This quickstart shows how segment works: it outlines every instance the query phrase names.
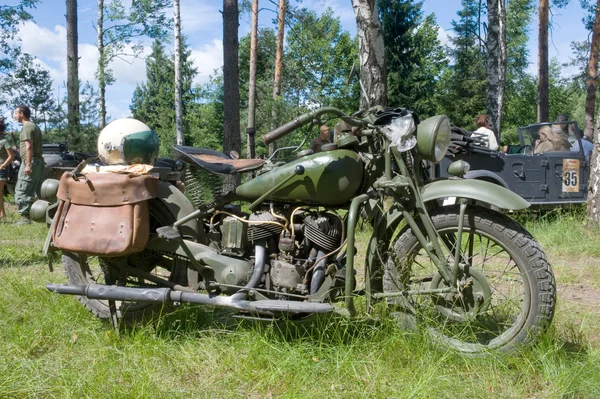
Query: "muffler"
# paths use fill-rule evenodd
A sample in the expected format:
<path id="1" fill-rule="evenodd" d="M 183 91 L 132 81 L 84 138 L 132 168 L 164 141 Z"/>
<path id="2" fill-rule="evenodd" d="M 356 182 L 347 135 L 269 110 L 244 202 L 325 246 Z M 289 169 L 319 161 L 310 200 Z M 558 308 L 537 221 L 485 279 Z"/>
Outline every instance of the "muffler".
<path id="1" fill-rule="evenodd" d="M 240 311 L 246 311 L 271 316 L 277 313 L 328 313 L 335 310 L 331 304 L 294 301 L 276 300 L 267 300 L 251 301 L 238 299 L 234 296 L 210 296 L 206 294 L 173 290 L 169 288 L 140 288 L 117 286 L 111 286 L 98 284 L 78 285 L 46 284 L 47 289 L 52 292 L 61 294 L 85 296 L 90 299 L 121 301 L 128 301 L 162 303 L 180 303 L 184 302 L 230 308 Z"/>

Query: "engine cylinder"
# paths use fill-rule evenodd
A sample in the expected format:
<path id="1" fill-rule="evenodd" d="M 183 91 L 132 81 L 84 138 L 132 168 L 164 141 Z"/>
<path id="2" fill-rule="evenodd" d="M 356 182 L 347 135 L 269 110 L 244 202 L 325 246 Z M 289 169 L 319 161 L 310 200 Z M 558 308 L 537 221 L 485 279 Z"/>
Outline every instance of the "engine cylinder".
<path id="1" fill-rule="evenodd" d="M 250 215 L 249 219 L 252 223 L 249 225 L 248 234 L 249 240 L 253 242 L 255 241 L 264 240 L 270 237 L 275 235 L 279 235 L 283 229 L 281 225 L 274 224 L 270 222 L 277 222 L 277 220 L 271 213 L 267 212 L 260 213 L 254 213 Z M 259 223 L 261 222 L 269 222 L 267 223 Z"/>
<path id="2" fill-rule="evenodd" d="M 308 240 L 322 248 L 328 252 L 335 250 L 340 246 L 341 242 L 342 228 L 340 220 L 336 216 L 329 214 L 325 214 L 321 215 L 309 215 L 304 220 L 304 234 Z"/>

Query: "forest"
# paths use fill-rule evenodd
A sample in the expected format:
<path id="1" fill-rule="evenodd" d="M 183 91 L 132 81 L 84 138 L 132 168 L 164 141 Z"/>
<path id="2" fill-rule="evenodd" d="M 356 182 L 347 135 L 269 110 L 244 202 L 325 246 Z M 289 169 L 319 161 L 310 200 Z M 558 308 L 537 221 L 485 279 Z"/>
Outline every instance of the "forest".
<path id="1" fill-rule="evenodd" d="M 0 113 L 7 115 L 20 103 L 31 105 L 34 121 L 42 127 L 46 142 L 67 142 L 72 150 L 95 151 L 95 138 L 102 127 L 115 116 L 107 114 L 105 94 L 118 84 L 110 65 L 121 56 L 145 57 L 146 74 L 133 93 L 129 108 L 132 117 L 142 120 L 160 135 L 162 156 L 170 156 L 170 146 L 179 141 L 187 145 L 222 149 L 228 137 L 235 136 L 234 145 L 245 156 L 248 127 L 259 136 L 310 108 L 321 106 L 334 106 L 351 113 L 361 108 L 360 53 L 359 38 L 345 30 L 333 8 L 319 14 L 296 1 L 261 2 L 261 12 L 272 7 L 273 24 L 263 24 L 248 35 L 233 38 L 229 46 L 226 36 L 232 29 L 224 29 L 224 68 L 215 70 L 208 82 L 200 85 L 193 82 L 198 72 L 190 58 L 191 51 L 184 34 L 174 40 L 173 31 L 181 30 L 171 0 L 138 0 L 129 4 L 121 0 L 102 0 L 98 2 L 97 37 L 98 61 L 95 81 L 79 81 L 76 62 L 77 36 L 77 1 L 67 0 L 66 18 L 69 72 L 67 82 L 54 82 L 46 69 L 31 55 L 20 50 L 19 25 L 33 18 L 31 11 L 44 0 L 20 0 L 19 4 L 0 6 L 2 58 L 0 62 Z M 437 114 L 447 114 L 455 125 L 473 130 L 476 115 L 486 112 L 491 115 L 494 129 L 503 144 L 515 142 L 517 126 L 554 119 L 558 113 L 567 114 L 583 128 L 595 111 L 589 109 L 588 69 L 592 64 L 590 52 L 597 3 L 582 0 L 581 7 L 588 11 L 581 21 L 590 34 L 571 44 L 572 56 L 548 60 L 548 29 L 553 30 L 547 16 L 565 7 L 569 1 L 494 0 L 486 1 L 463 0 L 453 20 L 447 41 L 442 42 L 435 15 L 423 12 L 423 1 L 404 0 L 355 1 L 351 3 L 375 3 L 385 49 L 386 100 L 389 105 L 410 108 L 423 118 Z M 528 42 L 540 34 L 531 28 L 538 17 L 541 24 L 546 12 L 546 66 L 538 64 L 538 75 L 532 74 Z M 253 14 L 252 0 L 223 1 L 223 19 L 232 19 L 236 33 L 239 18 Z M 561 71 L 566 67 L 577 67 L 578 73 L 566 77 Z M 176 94 L 181 97 L 181 118 L 177 118 Z M 257 155 L 265 154 L 268 150 L 257 140 Z M 149 54 L 141 54 L 144 43 L 152 46 Z M 233 75 L 240 87 L 228 88 Z"/>

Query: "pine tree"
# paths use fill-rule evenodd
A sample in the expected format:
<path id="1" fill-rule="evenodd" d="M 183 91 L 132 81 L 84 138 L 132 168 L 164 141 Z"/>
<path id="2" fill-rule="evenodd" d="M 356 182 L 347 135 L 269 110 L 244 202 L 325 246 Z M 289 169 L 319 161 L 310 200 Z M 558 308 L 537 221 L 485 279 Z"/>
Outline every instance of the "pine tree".
<path id="1" fill-rule="evenodd" d="M 388 73 L 388 98 L 391 105 L 407 107 L 422 116 L 431 116 L 436 113 L 437 101 L 436 97 L 438 80 L 444 68 L 445 54 L 437 37 L 438 27 L 433 14 L 423 18 L 422 1 L 406 0 L 378 0 L 379 12 L 383 28 L 384 40 L 386 48 L 386 61 Z"/>
<path id="2" fill-rule="evenodd" d="M 146 60 L 146 81 L 134 90 L 132 102 L 130 107 L 133 117 L 140 120 L 156 131 L 159 136 L 161 147 L 161 155 L 170 156 L 172 145 L 176 144 L 174 100 L 174 60 L 172 55 L 167 55 L 161 41 L 154 40 L 151 53 Z M 183 115 L 187 115 L 188 109 L 192 107 L 196 99 L 196 92 L 193 87 L 193 79 L 198 72 L 192 65 L 190 58 L 191 51 L 184 42 L 182 54 L 182 100 Z M 189 131 L 189 125 L 184 120 L 184 134 Z"/>
<path id="3" fill-rule="evenodd" d="M 448 52 L 454 62 L 450 69 L 444 73 L 442 86 L 443 94 L 440 98 L 443 113 L 449 116 L 451 121 L 458 126 L 474 128 L 474 118 L 485 110 L 486 94 L 486 81 L 487 77 L 486 64 L 485 43 L 481 35 L 481 21 L 482 11 L 480 2 L 472 0 L 462 0 L 463 7 L 458 13 L 459 21 L 451 21 L 456 35 L 450 39 L 453 46 Z"/>

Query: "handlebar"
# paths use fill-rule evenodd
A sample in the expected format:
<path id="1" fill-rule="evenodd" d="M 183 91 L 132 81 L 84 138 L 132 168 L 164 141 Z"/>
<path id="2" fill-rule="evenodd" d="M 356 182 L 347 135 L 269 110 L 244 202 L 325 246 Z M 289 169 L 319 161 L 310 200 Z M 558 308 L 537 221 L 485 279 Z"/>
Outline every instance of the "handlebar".
<path id="1" fill-rule="evenodd" d="M 359 119 L 355 119 L 349 116 L 339 109 L 332 107 L 324 107 L 301 115 L 296 118 L 296 119 L 276 128 L 270 132 L 262 136 L 262 140 L 265 145 L 267 145 L 281 138 L 299 128 L 310 123 L 321 115 L 329 113 L 334 114 L 347 123 L 353 126 L 363 126 L 367 125 L 367 122 Z"/>

